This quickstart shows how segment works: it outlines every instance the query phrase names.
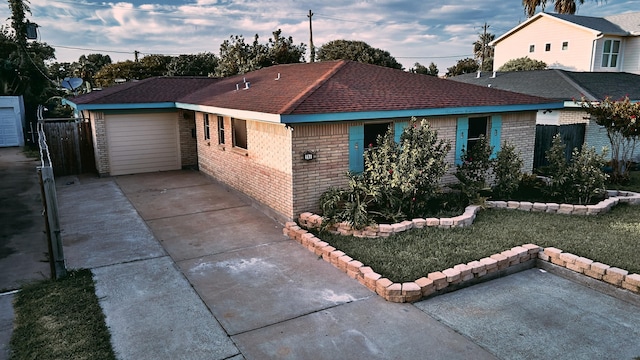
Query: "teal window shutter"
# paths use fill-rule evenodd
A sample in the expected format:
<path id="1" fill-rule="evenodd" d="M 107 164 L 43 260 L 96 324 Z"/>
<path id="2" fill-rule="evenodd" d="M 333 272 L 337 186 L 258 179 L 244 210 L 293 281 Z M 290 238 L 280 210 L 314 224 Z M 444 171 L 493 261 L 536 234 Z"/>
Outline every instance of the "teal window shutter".
<path id="1" fill-rule="evenodd" d="M 394 125 L 394 139 L 396 143 L 400 143 L 400 141 L 401 135 L 408 124 L 408 122 L 404 121 L 406 122 L 395 122 Z"/>
<path id="2" fill-rule="evenodd" d="M 490 141 L 490 145 L 493 149 L 492 151 L 491 158 L 495 158 L 497 156 L 497 152 L 500 150 L 501 142 L 501 135 L 502 119 L 500 115 L 495 115 L 491 117 Z"/>
<path id="3" fill-rule="evenodd" d="M 351 172 L 358 173 L 362 172 L 364 169 L 364 126 L 362 125 L 358 125 L 349 127 L 349 169 Z"/>
<path id="4" fill-rule="evenodd" d="M 469 123 L 468 118 L 457 118 L 457 127 L 455 143 L 455 165 L 459 165 L 462 164 L 462 151 L 466 148 L 468 137 L 468 131 Z"/>

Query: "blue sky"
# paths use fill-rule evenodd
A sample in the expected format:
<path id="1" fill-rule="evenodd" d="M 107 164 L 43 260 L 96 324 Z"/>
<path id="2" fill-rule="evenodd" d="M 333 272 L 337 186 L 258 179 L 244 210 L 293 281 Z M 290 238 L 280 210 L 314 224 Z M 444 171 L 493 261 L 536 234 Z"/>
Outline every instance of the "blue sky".
<path id="1" fill-rule="evenodd" d="M 459 0 L 455 1 L 377 0 L 348 1 L 342 0 L 305 1 L 285 0 L 131 0 L 119 2 L 106 2 L 79 0 L 30 0 L 32 15 L 28 18 L 39 25 L 39 40 L 56 48 L 57 62 L 75 62 L 81 54 L 100 53 L 110 55 L 113 61 L 133 59 L 135 49 L 142 54 L 159 54 L 174 55 L 205 52 L 219 53 L 219 45 L 232 35 L 241 35 L 250 40 L 258 33 L 261 43 L 266 42 L 273 31 L 280 28 L 285 36 L 292 36 L 295 43 L 309 43 L 308 11 L 313 10 L 313 36 L 316 47 L 335 39 L 359 40 L 388 51 L 408 69 L 417 61 L 424 65 L 434 62 L 443 73 L 459 59 L 472 56 L 472 45 L 478 38 L 485 23 L 489 25 L 489 31 L 498 37 L 526 19 L 520 0 Z M 603 16 L 640 10 L 640 0 L 611 0 L 605 1 L 586 0 L 579 8 L 577 14 L 587 16 Z M 6 1 L 0 7 L 0 24 L 8 25 L 9 9 Z M 552 2 L 546 11 L 553 11 Z"/>

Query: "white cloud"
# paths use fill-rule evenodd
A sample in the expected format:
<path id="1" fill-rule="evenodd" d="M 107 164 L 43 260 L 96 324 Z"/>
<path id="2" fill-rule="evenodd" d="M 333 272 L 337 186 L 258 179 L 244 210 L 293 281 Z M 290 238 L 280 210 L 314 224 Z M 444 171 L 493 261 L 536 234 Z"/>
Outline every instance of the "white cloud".
<path id="1" fill-rule="evenodd" d="M 309 24 L 307 15 L 310 8 L 314 13 L 313 20 L 314 44 L 318 46 L 335 39 L 362 40 L 375 47 L 387 50 L 408 68 L 416 62 L 427 64 L 434 61 L 442 72 L 458 60 L 472 54 L 472 46 L 485 22 L 490 25 L 489 31 L 499 36 L 525 19 L 520 2 L 463 0 L 444 0 L 437 2 L 420 2 L 412 0 L 397 0 L 385 1 L 365 0 L 349 2 L 334 0 L 300 2 L 291 0 L 132 0 L 108 3 L 95 0 L 31 0 L 32 15 L 28 17 L 39 25 L 40 40 L 55 46 L 58 61 L 75 61 L 80 55 L 96 52 L 109 54 L 114 61 L 133 59 L 133 52 L 172 54 L 208 52 L 218 53 L 220 43 L 232 35 L 241 35 L 250 40 L 256 32 L 264 43 L 272 32 L 280 28 L 285 36 L 292 36 L 296 43 L 309 41 Z M 587 0 L 578 10 L 579 15 L 602 16 L 630 11 L 640 11 L 640 3 L 636 0 L 601 2 Z M 9 18 L 8 6 L 0 7 L 0 19 Z M 74 50 L 65 47 L 81 48 L 90 50 Z"/>

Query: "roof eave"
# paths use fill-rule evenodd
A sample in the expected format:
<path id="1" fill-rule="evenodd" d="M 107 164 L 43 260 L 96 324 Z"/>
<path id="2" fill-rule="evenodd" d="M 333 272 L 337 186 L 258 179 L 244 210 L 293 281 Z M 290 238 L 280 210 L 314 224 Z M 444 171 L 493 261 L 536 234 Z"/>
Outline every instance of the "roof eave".
<path id="1" fill-rule="evenodd" d="M 460 107 L 400 110 L 382 111 L 348 112 L 315 114 L 281 115 L 281 122 L 286 124 L 343 121 L 354 121 L 413 117 L 421 117 L 444 116 L 494 113 L 498 113 L 560 109 L 564 107 L 564 102 L 554 102 L 550 103 L 509 105 Z"/>
<path id="2" fill-rule="evenodd" d="M 78 111 L 87 110 L 93 111 L 94 110 L 128 110 L 151 109 L 167 109 L 176 108 L 176 102 L 164 102 L 142 103 L 111 104 L 87 103 L 89 104 L 76 104 L 69 100 L 63 99 L 63 104 L 68 105 Z"/>

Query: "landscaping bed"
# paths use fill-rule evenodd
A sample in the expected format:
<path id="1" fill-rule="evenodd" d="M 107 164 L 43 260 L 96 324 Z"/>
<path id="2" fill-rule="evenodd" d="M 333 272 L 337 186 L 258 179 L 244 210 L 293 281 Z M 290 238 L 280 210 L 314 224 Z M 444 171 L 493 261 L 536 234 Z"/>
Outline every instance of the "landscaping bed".
<path id="1" fill-rule="evenodd" d="M 367 238 L 327 233 L 310 233 L 293 223 L 288 223 L 284 230 L 285 234 L 296 240 L 388 300 L 401 302 L 418 300 L 446 287 L 482 277 L 487 274 L 536 259 L 541 259 L 633 291 L 639 294 L 640 261 L 636 255 L 640 252 L 640 207 L 623 204 L 616 205 L 609 213 L 593 216 L 571 216 L 539 212 L 504 210 L 491 210 L 479 212 L 473 226 L 460 228 L 425 227 L 395 234 L 389 237 Z"/>

